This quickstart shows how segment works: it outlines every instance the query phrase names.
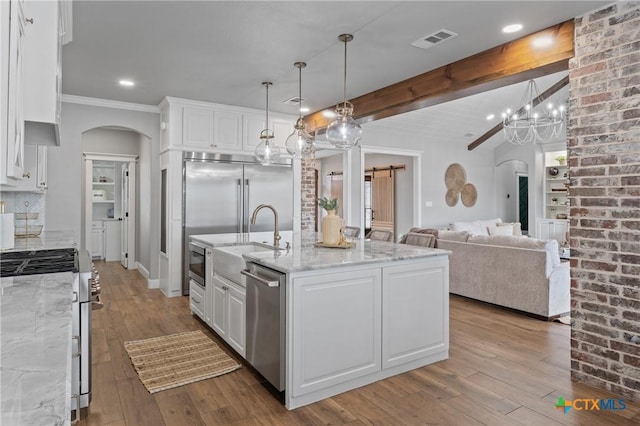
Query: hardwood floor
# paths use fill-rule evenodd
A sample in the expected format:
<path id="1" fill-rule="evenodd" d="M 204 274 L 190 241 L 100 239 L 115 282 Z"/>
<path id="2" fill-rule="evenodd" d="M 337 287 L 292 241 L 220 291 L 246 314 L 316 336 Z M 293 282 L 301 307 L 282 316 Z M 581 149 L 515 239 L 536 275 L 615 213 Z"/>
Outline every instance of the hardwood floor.
<path id="1" fill-rule="evenodd" d="M 104 309 L 93 311 L 92 341 L 93 359 L 93 398 L 89 410 L 83 410 L 81 425 L 324 425 L 361 424 L 402 425 L 434 424 L 446 425 L 640 425 L 640 405 L 627 402 L 625 411 L 569 411 L 566 415 L 554 406 L 560 395 L 569 401 L 575 398 L 617 398 L 602 391 L 572 382 L 570 378 L 569 341 L 570 327 L 557 323 L 549 323 L 454 296 L 451 297 L 450 359 L 375 383 L 290 412 L 261 384 L 261 378 L 248 366 L 223 376 L 152 394 L 148 393 L 139 380 L 123 347 L 123 342 L 192 330 L 203 330 L 216 341 L 221 342 L 204 324 L 191 315 L 187 297 L 165 298 L 159 290 L 146 290 L 146 282 L 138 272 L 125 270 L 116 262 L 96 262 L 101 278 Z M 242 360 L 222 344 L 235 359 Z"/>

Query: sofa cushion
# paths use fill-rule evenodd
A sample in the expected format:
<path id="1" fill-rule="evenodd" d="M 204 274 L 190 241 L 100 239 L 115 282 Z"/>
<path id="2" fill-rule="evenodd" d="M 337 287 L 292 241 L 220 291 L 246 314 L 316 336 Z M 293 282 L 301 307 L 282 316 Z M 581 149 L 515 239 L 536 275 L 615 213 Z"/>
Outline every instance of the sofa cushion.
<path id="1" fill-rule="evenodd" d="M 449 226 L 450 230 L 455 231 L 466 231 L 474 235 L 489 235 L 488 228 L 502 222 L 501 218 L 497 218 L 493 219 L 486 220 L 466 221 L 458 221 L 452 222 Z"/>
<path id="2" fill-rule="evenodd" d="M 556 266 L 560 264 L 558 241 L 554 240 L 542 240 L 533 238 L 501 235 L 488 236 L 478 235 L 471 235 L 467 241 L 468 243 L 503 246 L 537 250 L 544 250 L 546 253 L 546 260 L 545 275 L 548 277 Z"/>
<path id="3" fill-rule="evenodd" d="M 514 234 L 514 228 L 513 224 L 500 224 L 500 226 L 492 226 L 488 227 L 489 236 L 502 235 L 509 236 L 513 236 Z"/>
<path id="4" fill-rule="evenodd" d="M 438 230 L 438 238 L 449 241 L 462 242 L 467 242 L 470 236 L 470 233 L 466 231 L 460 231 Z"/>

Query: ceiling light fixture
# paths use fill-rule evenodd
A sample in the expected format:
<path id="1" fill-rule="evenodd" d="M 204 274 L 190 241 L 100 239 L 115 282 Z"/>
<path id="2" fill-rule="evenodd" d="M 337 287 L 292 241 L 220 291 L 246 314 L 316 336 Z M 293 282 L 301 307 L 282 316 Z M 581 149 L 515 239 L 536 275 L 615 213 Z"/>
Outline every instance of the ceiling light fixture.
<path id="1" fill-rule="evenodd" d="M 302 117 L 302 108 L 301 106 L 298 120 L 297 120 L 292 133 L 286 140 L 285 145 L 287 152 L 295 158 L 308 158 L 314 151 L 314 143 L 313 138 L 306 130 L 306 125 L 304 120 Z M 294 66 L 298 68 L 299 74 L 299 92 L 298 90 L 299 105 L 302 106 L 302 68 L 305 68 L 307 64 L 304 62 L 295 62 Z"/>
<path id="2" fill-rule="evenodd" d="M 124 79 L 119 81 L 119 84 L 123 86 L 130 87 L 134 86 L 136 84 L 132 81 L 130 80 L 126 80 Z"/>
<path id="3" fill-rule="evenodd" d="M 259 135 L 260 141 L 255 149 L 254 156 L 264 165 L 268 165 L 280 159 L 281 151 L 275 142 L 273 131 L 269 129 L 269 98 L 268 94 L 269 88 L 272 84 L 271 82 L 264 82 L 261 84 L 265 87 L 266 95 L 266 109 L 265 129 L 261 131 L 260 136 Z"/>
<path id="4" fill-rule="evenodd" d="M 338 117 L 327 127 L 326 133 L 326 137 L 329 142 L 336 147 L 342 149 L 351 149 L 359 145 L 362 137 L 362 130 L 359 124 L 352 118 L 353 110 L 353 105 L 347 101 L 346 95 L 347 67 L 347 43 L 353 40 L 353 35 L 349 34 L 341 34 L 338 38 L 344 45 L 344 74 L 343 97 L 343 103 L 336 105 L 335 111 Z"/>
<path id="5" fill-rule="evenodd" d="M 511 33 L 519 31 L 524 27 L 520 24 L 512 24 L 505 26 L 502 30 L 502 32 L 507 33 Z"/>
<path id="6" fill-rule="evenodd" d="M 504 136 L 505 140 L 513 144 L 520 145 L 531 142 L 534 143 L 547 143 L 560 137 L 561 132 L 564 119 L 564 106 L 554 109 L 552 104 L 547 104 L 547 109 L 541 105 L 544 101 L 538 91 L 537 85 L 534 80 L 530 80 L 520 102 L 521 107 L 517 111 L 513 112 L 509 109 L 502 113 Z"/>

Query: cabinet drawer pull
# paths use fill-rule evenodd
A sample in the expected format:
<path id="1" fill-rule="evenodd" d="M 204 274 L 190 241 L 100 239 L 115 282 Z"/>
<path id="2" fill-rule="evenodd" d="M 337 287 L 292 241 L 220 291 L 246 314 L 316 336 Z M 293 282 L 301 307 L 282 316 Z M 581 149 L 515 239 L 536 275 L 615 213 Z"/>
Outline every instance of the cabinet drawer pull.
<path id="1" fill-rule="evenodd" d="M 23 173 L 23 178 L 31 179 L 29 178 L 31 178 L 31 174 L 30 172 L 27 172 Z"/>
<path id="2" fill-rule="evenodd" d="M 75 418 L 72 419 L 70 423 L 73 424 L 77 424 L 80 420 L 80 399 L 78 394 L 72 394 L 70 399 L 74 399 L 76 401 L 75 406 L 76 406 L 75 413 Z"/>
<path id="3" fill-rule="evenodd" d="M 34 22 L 34 18 L 25 18 L 25 21 L 28 23 L 33 24 Z"/>
<path id="4" fill-rule="evenodd" d="M 72 340 L 76 340 L 77 342 L 78 351 L 71 354 L 74 359 L 81 356 L 81 340 L 80 336 L 76 335 L 74 335 L 73 337 L 72 335 Z"/>

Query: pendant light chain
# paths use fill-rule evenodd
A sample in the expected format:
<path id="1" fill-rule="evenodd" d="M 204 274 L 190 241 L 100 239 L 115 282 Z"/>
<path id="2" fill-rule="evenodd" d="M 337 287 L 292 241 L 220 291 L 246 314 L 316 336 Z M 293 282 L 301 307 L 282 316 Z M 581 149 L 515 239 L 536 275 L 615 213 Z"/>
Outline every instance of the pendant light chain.
<path id="1" fill-rule="evenodd" d="M 299 73 L 299 118 L 302 118 L 302 101 L 303 101 L 301 93 L 302 83 L 301 81 L 302 77 L 302 65 L 301 63 L 298 67 Z"/>
<path id="2" fill-rule="evenodd" d="M 344 42 L 344 68 L 343 89 L 343 107 L 346 108 L 346 104 L 347 100 L 346 101 L 347 81 L 347 45 L 348 41 L 349 41 L 347 37 L 345 37 Z"/>
<path id="3" fill-rule="evenodd" d="M 266 92 L 266 118 L 265 129 L 269 130 L 269 94 L 268 96 L 269 86 L 272 84 L 269 82 L 267 82 L 263 84 L 265 84 Z"/>

